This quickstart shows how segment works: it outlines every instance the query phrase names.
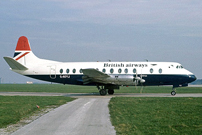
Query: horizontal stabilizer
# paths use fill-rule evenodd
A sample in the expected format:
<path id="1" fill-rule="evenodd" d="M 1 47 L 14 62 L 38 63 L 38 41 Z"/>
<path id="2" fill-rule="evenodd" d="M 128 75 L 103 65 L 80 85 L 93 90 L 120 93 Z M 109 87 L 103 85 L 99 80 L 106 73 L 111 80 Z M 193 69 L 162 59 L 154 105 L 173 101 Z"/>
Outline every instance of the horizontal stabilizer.
<path id="1" fill-rule="evenodd" d="M 13 70 L 27 70 L 28 68 L 18 62 L 12 58 L 10 57 L 4 57 L 5 60 L 11 68 Z"/>

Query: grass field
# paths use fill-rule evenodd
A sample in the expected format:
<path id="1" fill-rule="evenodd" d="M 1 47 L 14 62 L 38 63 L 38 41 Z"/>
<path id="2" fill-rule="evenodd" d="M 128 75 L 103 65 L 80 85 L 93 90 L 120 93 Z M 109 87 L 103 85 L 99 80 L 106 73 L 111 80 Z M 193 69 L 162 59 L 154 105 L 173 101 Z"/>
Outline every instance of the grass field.
<path id="1" fill-rule="evenodd" d="M 70 85 L 52 84 L 0 84 L 0 92 L 48 92 L 67 93 L 98 93 L 96 86 L 80 86 Z M 147 86 L 149 87 L 144 87 L 142 93 L 169 93 L 172 91 L 172 87 L 168 86 Z M 183 87 L 181 88 L 177 88 L 177 93 L 202 93 L 202 87 Z M 120 87 L 120 90 L 115 90 L 115 93 L 140 93 L 141 87 L 129 86 L 131 87 Z"/>
<path id="2" fill-rule="evenodd" d="M 159 98 L 137 97 L 133 98 L 129 97 L 116 97 L 111 99 L 109 105 L 112 124 L 114 125 L 117 132 L 117 134 L 124 134 L 128 135 L 133 134 L 202 134 L 202 98 Z M 74 99 L 67 97 L 51 97 L 21 96 L 0 96 L 0 128 L 5 127 L 10 124 L 15 123 L 21 119 L 30 115 L 48 106 L 52 106 L 56 107 Z M 77 86 L 71 85 L 49 84 L 0 84 L 0 92 L 39 92 L 80 93 L 98 93 L 97 87 L 93 86 Z M 172 87 L 154 86 L 156 87 L 144 87 L 142 93 L 171 93 Z M 185 87 L 177 89 L 177 93 L 202 93 L 202 87 Z M 116 93 L 140 93 L 141 87 L 121 87 L 121 89 L 114 92 Z M 39 109 L 35 106 L 40 105 Z"/>
<path id="3" fill-rule="evenodd" d="M 5 127 L 10 124 L 13 124 L 26 117 L 29 116 L 35 112 L 48 107 L 54 107 L 54 108 L 61 105 L 73 100 L 73 98 L 67 97 L 46 97 L 28 96 L 0 96 L 0 128 Z M 40 106 L 38 109 L 36 106 L 36 105 Z"/>
<path id="4" fill-rule="evenodd" d="M 110 100 L 109 106 L 112 124 L 113 124 L 118 135 L 136 135 L 134 134 L 140 135 L 144 134 L 149 135 L 149 134 L 153 135 L 168 134 L 172 135 L 175 134 L 185 134 L 190 135 L 188 134 L 198 135 L 202 134 L 202 98 L 155 98 L 149 97 L 151 98 L 143 97 L 135 98 L 115 97 Z"/>

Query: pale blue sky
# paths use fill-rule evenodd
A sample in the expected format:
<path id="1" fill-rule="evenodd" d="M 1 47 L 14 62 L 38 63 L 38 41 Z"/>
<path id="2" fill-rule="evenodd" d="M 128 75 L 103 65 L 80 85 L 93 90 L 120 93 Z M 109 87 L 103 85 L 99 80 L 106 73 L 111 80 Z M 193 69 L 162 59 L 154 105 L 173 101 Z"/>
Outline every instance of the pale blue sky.
<path id="1" fill-rule="evenodd" d="M 69 0 L 0 0 L 0 44 L 2 48 L 0 50 L 0 63 L 1 67 L 0 78 L 3 78 L 3 83 L 23 83 L 27 81 L 39 82 L 39 81 L 24 77 L 9 70 L 9 67 L 2 56 L 13 56 L 17 41 L 20 36 L 27 36 L 31 45 L 32 50 L 38 57 L 48 59 L 62 61 L 86 61 L 106 61 L 109 59 L 113 61 L 143 61 L 147 59 L 150 61 L 160 61 L 179 62 L 187 69 L 194 73 L 200 79 L 202 79 L 202 0 L 168 0 L 170 1 L 155 0 Z"/>

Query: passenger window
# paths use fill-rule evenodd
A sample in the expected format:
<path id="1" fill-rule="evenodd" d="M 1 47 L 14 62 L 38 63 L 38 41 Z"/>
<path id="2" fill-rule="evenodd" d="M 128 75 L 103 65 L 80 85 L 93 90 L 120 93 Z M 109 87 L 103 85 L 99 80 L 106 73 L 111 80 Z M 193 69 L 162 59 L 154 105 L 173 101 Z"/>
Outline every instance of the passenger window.
<path id="1" fill-rule="evenodd" d="M 126 73 L 128 73 L 128 69 L 127 68 L 123 71 Z"/>
<path id="2" fill-rule="evenodd" d="M 160 75 L 162 73 L 162 69 L 160 67 L 159 71 Z"/>
<path id="3" fill-rule="evenodd" d="M 110 70 L 110 73 L 113 73 L 114 71 L 114 69 L 112 67 Z"/>
<path id="4" fill-rule="evenodd" d="M 105 67 L 102 71 L 104 74 L 106 71 Z"/>
<path id="5" fill-rule="evenodd" d="M 66 73 L 69 73 L 69 69 L 68 70 L 67 68 Z"/>
<path id="6" fill-rule="evenodd" d="M 82 73 L 83 73 L 82 70 L 81 68 L 79 72 Z"/>
<path id="7" fill-rule="evenodd" d="M 136 69 L 134 67 L 133 72 L 134 73 L 136 73 Z"/>
<path id="8" fill-rule="evenodd" d="M 150 71 L 150 73 L 153 73 L 153 68 L 151 68 Z"/>
<path id="9" fill-rule="evenodd" d="M 76 73 L 76 69 L 73 69 L 73 73 Z"/>
<path id="10" fill-rule="evenodd" d="M 122 71 L 122 69 L 118 69 L 118 73 L 121 73 Z"/>
<path id="11" fill-rule="evenodd" d="M 63 69 L 60 69 L 60 73 L 62 74 L 63 73 Z"/>

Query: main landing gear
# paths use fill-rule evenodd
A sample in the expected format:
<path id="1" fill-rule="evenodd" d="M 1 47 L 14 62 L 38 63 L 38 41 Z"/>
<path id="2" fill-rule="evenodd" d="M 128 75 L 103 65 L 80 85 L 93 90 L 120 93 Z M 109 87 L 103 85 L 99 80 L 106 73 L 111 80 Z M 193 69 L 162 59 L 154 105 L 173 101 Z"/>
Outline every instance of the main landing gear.
<path id="1" fill-rule="evenodd" d="M 188 83 L 183 83 L 185 84 L 181 84 L 173 85 L 172 91 L 173 90 L 171 93 L 172 96 L 175 96 L 176 94 L 176 88 L 180 87 L 184 87 L 188 86 Z"/>
<path id="2" fill-rule="evenodd" d="M 107 93 L 106 89 L 100 89 L 99 91 L 100 95 L 102 95 L 103 96 L 107 94 Z"/>
<path id="3" fill-rule="evenodd" d="M 109 95 L 113 95 L 114 94 L 114 90 L 113 89 L 109 89 L 108 92 Z"/>
<path id="4" fill-rule="evenodd" d="M 107 93 L 107 91 L 109 95 L 113 95 L 114 93 L 114 89 L 109 89 L 103 88 L 103 85 L 101 89 L 100 88 L 98 85 L 97 87 L 99 91 L 100 95 L 105 96 Z"/>

